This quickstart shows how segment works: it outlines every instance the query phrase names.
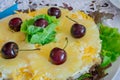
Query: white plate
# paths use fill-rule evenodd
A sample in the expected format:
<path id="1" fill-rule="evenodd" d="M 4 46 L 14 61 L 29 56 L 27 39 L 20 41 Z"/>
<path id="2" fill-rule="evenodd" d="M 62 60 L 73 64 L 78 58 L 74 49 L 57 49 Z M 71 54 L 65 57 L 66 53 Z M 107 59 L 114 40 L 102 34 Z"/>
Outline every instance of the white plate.
<path id="1" fill-rule="evenodd" d="M 112 4 L 113 2 L 113 6 L 114 5 L 120 9 L 120 0 L 110 0 L 111 2 Z"/>
<path id="2" fill-rule="evenodd" d="M 120 80 L 120 58 L 118 58 L 118 60 L 114 62 L 110 68 L 107 69 L 109 70 L 105 71 L 109 73 L 104 79 L 105 80 Z"/>

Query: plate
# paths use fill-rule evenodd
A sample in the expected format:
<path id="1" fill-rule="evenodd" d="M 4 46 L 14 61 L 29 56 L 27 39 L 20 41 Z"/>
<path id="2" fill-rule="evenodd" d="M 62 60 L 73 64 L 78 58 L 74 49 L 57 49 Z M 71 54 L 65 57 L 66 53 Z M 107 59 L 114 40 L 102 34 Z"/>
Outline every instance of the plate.
<path id="1" fill-rule="evenodd" d="M 112 4 L 116 6 L 116 7 L 120 9 L 120 0 L 110 0 Z"/>
<path id="2" fill-rule="evenodd" d="M 118 60 L 113 63 L 111 67 L 106 70 L 107 73 L 108 71 L 108 75 L 103 79 L 106 80 L 120 80 L 120 63 L 119 65 L 120 61 L 120 57 L 119 56 Z"/>

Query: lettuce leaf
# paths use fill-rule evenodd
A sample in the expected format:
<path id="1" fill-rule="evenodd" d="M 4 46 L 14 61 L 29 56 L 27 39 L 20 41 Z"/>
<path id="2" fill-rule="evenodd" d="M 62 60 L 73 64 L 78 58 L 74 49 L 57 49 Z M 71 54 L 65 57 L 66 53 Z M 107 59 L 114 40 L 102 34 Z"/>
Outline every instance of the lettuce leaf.
<path id="1" fill-rule="evenodd" d="M 107 67 L 112 63 L 117 60 L 117 59 L 120 55 L 120 46 L 119 48 L 120 44 L 120 34 L 117 28 L 112 28 L 108 26 L 102 25 L 104 24 L 100 24 L 98 25 L 100 29 L 100 38 L 102 41 L 102 46 L 101 57 L 103 61 L 102 62 L 100 66 L 100 69 L 98 67 L 98 72 L 100 73 L 98 74 L 103 74 L 104 76 L 105 72 L 104 72 Z M 83 80 L 92 76 L 94 76 L 89 73 L 86 73 L 84 74 L 77 79 L 78 80 Z M 102 69 L 104 70 L 101 72 L 99 70 L 103 70 Z"/>
<path id="2" fill-rule="evenodd" d="M 89 73 L 87 73 L 82 75 L 76 80 L 85 80 L 83 79 L 87 78 L 91 77 L 91 74 Z"/>
<path id="3" fill-rule="evenodd" d="M 103 59 L 101 66 L 102 67 L 106 67 L 107 66 L 116 60 L 120 55 L 120 34 L 117 28 L 113 28 L 106 26 L 102 24 L 99 24 L 100 30 L 100 38 L 102 41 L 102 50 L 101 55 Z"/>
<path id="4" fill-rule="evenodd" d="M 31 38 L 30 36 L 31 39 L 30 40 L 31 43 L 39 43 L 43 45 L 48 43 L 54 41 L 55 36 L 56 32 L 54 30 L 56 26 L 54 25 L 56 24 L 49 24 L 51 25 L 47 26 L 48 27 L 42 30 L 44 31 L 40 32 L 36 33 L 38 34 L 33 34 Z"/>
<path id="5" fill-rule="evenodd" d="M 55 40 L 55 37 L 56 33 L 55 29 L 59 22 L 56 18 L 57 17 L 53 17 L 52 15 L 52 17 L 48 15 L 39 15 L 37 16 L 32 19 L 27 20 L 23 22 L 21 26 L 21 30 L 20 31 L 25 33 L 26 35 L 26 40 L 31 43 L 34 44 L 39 44 L 44 45 L 49 43 Z M 46 28 L 38 27 L 37 27 L 33 25 L 36 20 L 40 18 L 43 18 L 48 21 L 48 24 L 50 25 L 46 26 Z"/>

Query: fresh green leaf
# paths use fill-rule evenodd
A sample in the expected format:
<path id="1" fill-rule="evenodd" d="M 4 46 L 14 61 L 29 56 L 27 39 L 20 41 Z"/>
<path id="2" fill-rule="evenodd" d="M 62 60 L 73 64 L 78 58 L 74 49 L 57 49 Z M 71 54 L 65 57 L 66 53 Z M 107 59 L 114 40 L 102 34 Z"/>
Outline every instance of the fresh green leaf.
<path id="1" fill-rule="evenodd" d="M 118 56 L 119 58 L 120 54 L 120 46 L 119 48 L 120 44 L 120 34 L 117 28 L 112 28 L 101 24 L 99 25 L 100 27 L 100 37 L 102 41 L 102 50 L 101 55 L 103 59 L 101 66 L 102 67 L 106 67 L 107 66 L 116 60 Z"/>
<path id="2" fill-rule="evenodd" d="M 87 73 L 82 75 L 76 80 L 85 80 L 83 79 L 87 78 L 91 77 L 91 74 Z"/>
<path id="3" fill-rule="evenodd" d="M 49 43 L 53 41 L 54 41 L 56 33 L 55 29 L 59 22 L 56 18 L 56 17 L 51 16 L 53 17 L 46 15 L 39 15 L 37 16 L 32 19 L 27 20 L 23 22 L 21 26 L 21 30 L 20 31 L 25 33 L 26 35 L 26 40 L 31 43 L 34 44 L 39 44 L 44 45 Z M 38 27 L 34 26 L 34 22 L 38 19 L 41 19 L 39 18 L 45 18 L 43 19 L 47 20 L 49 25 L 47 26 L 45 27 L 47 28 Z"/>
<path id="4" fill-rule="evenodd" d="M 22 32 L 27 33 L 27 30 L 29 26 L 34 24 L 34 19 L 29 19 L 31 20 L 26 20 L 22 23 L 20 31 Z"/>
<path id="5" fill-rule="evenodd" d="M 32 25 L 30 25 L 26 31 L 27 31 L 27 34 L 34 34 L 38 32 L 43 32 L 43 28 L 40 27 L 38 28 Z"/>
<path id="6" fill-rule="evenodd" d="M 110 57 L 106 56 L 104 56 L 103 61 L 101 65 L 102 67 L 106 67 L 105 66 L 110 64 L 111 62 L 111 61 Z"/>
<path id="7" fill-rule="evenodd" d="M 56 32 L 54 30 L 56 26 L 54 25 L 56 24 L 52 24 L 48 26 L 46 26 L 48 27 L 44 29 L 43 32 L 40 32 L 36 34 L 34 34 L 31 38 L 30 42 L 35 44 L 36 43 L 42 44 L 43 45 L 48 43 L 52 41 L 54 41 L 55 36 Z"/>

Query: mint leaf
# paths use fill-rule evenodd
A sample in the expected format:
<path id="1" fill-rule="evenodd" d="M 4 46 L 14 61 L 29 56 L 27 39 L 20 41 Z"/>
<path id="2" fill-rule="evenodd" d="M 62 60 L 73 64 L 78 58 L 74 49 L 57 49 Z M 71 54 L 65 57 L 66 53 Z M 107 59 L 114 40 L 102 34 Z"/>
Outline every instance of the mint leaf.
<path id="1" fill-rule="evenodd" d="M 112 62 L 116 61 L 116 60 L 120 55 L 120 46 L 119 48 L 120 44 L 120 34 L 117 28 L 111 28 L 111 27 L 100 24 L 99 27 L 100 25 L 100 38 L 102 41 L 102 50 L 101 55 L 103 59 L 103 61 L 101 65 L 101 67 L 105 67 L 112 63 Z"/>
<path id="2" fill-rule="evenodd" d="M 25 33 L 26 35 L 26 40 L 31 43 L 34 44 L 39 44 L 44 45 L 49 43 L 53 41 L 54 41 L 56 33 L 55 29 L 59 22 L 56 18 L 56 17 L 51 16 L 47 15 L 39 15 L 37 16 L 32 19 L 27 20 L 23 22 L 21 26 L 21 30 L 20 31 Z M 38 19 L 40 19 L 41 18 L 45 18 L 43 19 L 47 20 L 49 25 L 47 26 L 45 27 L 47 28 L 38 27 L 34 26 L 34 22 Z"/>

